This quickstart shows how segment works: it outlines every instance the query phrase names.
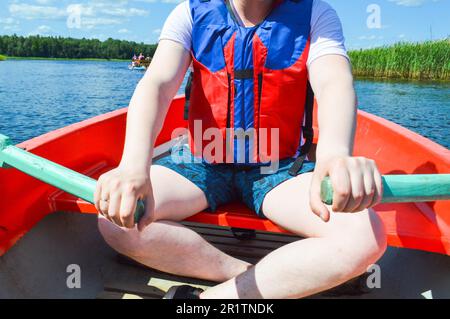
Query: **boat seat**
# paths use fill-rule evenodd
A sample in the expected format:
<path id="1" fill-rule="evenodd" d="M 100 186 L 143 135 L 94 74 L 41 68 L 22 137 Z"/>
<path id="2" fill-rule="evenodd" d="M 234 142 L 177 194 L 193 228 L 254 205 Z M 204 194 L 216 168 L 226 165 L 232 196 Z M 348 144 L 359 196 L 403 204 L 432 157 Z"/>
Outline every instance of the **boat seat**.
<path id="1" fill-rule="evenodd" d="M 266 219 L 259 218 L 253 211 L 246 207 L 243 203 L 236 202 L 219 207 L 215 213 L 205 211 L 191 217 L 187 221 L 220 226 L 225 227 L 230 227 L 235 237 L 244 239 L 253 236 L 252 231 L 264 231 L 278 233 L 290 233 Z M 58 190 L 49 196 L 49 204 L 52 211 L 76 212 L 81 213 L 94 214 L 98 213 L 94 205 L 82 200 L 62 191 Z M 111 169 L 106 162 L 101 162 L 81 169 L 82 173 L 97 179 L 103 173 Z"/>
<path id="2" fill-rule="evenodd" d="M 252 236 L 252 232 L 247 232 L 244 230 L 255 230 L 286 234 L 290 233 L 266 219 L 262 219 L 256 216 L 256 214 L 241 203 L 236 202 L 218 208 L 217 212 L 214 213 L 206 211 L 200 213 L 186 220 L 186 221 L 232 228 L 233 232 L 237 238 L 241 236 Z M 74 212 L 90 214 L 98 214 L 95 206 L 64 192 L 58 191 L 49 198 L 49 204 L 54 212 L 62 211 L 67 212 Z"/>

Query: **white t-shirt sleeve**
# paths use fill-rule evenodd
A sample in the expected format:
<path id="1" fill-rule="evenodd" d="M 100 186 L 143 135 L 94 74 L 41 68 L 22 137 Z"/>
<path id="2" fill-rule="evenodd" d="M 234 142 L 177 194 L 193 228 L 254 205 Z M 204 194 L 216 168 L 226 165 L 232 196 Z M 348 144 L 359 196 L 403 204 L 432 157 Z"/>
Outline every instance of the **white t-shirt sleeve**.
<path id="1" fill-rule="evenodd" d="M 327 55 L 334 54 L 340 55 L 348 58 L 347 52 L 344 44 L 345 40 L 343 34 L 342 26 L 339 18 L 335 10 L 327 3 L 321 0 L 314 0 L 312 11 L 311 24 L 311 44 L 308 62 L 308 66 L 315 60 L 320 57 Z M 190 10 L 189 1 L 184 1 L 178 5 L 170 14 L 165 23 L 160 35 L 159 40 L 171 40 L 182 44 L 185 49 L 190 51 L 192 44 L 192 34 L 193 22 Z"/>
<path id="2" fill-rule="evenodd" d="M 345 46 L 345 40 L 341 22 L 335 10 L 327 3 L 321 0 L 314 0 L 312 11 L 311 24 L 311 40 L 310 51 L 308 61 L 308 67 L 315 60 L 323 56 L 332 54 L 339 55 L 349 58 Z"/>
<path id="3" fill-rule="evenodd" d="M 191 51 L 192 42 L 192 38 L 193 20 L 190 11 L 189 1 L 184 1 L 176 6 L 167 19 L 160 34 L 159 41 L 164 40 L 171 40 L 179 43 L 183 45 L 186 50 Z"/>

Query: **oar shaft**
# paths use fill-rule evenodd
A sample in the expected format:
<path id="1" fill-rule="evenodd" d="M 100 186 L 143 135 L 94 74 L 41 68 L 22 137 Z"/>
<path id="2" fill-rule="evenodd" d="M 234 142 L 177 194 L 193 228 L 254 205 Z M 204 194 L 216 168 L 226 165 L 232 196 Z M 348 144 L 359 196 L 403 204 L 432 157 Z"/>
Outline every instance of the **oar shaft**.
<path id="1" fill-rule="evenodd" d="M 383 196 L 382 203 L 396 203 L 419 202 L 424 202 L 440 200 L 450 200 L 450 174 L 437 174 L 435 175 L 387 175 L 382 177 L 383 187 Z M 323 202 L 331 206 L 333 202 L 333 188 L 329 177 L 326 177 L 322 183 L 321 192 L 321 197 Z"/>
<path id="2" fill-rule="evenodd" d="M 93 179 L 78 173 L 52 162 L 15 147 L 10 146 L 3 150 L 0 155 L 0 160 L 6 164 L 42 181 L 66 192 L 92 203 L 94 200 L 93 196 L 96 188 L 96 181 Z"/>
<path id="3" fill-rule="evenodd" d="M 35 178 L 84 200 L 90 203 L 94 203 L 94 195 L 97 181 L 89 177 L 62 166 L 43 158 L 11 145 L 10 139 L 0 134 L 0 167 L 13 167 Z M 138 222 L 145 212 L 144 203 L 139 200 L 134 219 Z"/>

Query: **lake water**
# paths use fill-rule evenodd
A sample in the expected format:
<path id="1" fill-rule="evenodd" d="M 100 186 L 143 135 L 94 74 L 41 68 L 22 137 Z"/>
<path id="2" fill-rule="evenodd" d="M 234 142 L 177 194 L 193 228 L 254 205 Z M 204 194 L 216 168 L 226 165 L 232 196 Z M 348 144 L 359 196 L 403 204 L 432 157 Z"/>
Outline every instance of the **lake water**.
<path id="1" fill-rule="evenodd" d="M 15 144 L 67 125 L 127 106 L 136 85 L 144 72 L 128 70 L 126 62 L 51 61 L 12 61 L 0 62 L 0 133 L 10 136 Z M 385 82 L 358 80 L 356 86 L 361 109 L 393 121 L 431 139 L 448 148 L 450 147 L 450 83 Z"/>

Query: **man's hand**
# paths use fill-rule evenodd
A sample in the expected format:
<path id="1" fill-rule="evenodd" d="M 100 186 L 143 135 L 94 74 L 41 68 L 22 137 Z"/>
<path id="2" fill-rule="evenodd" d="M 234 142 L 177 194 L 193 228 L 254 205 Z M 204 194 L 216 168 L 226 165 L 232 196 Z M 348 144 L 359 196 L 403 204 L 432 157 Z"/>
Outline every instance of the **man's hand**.
<path id="1" fill-rule="evenodd" d="M 139 199 L 144 199 L 146 202 L 146 212 L 142 219 L 138 222 L 138 231 L 142 230 L 151 223 L 151 219 L 153 215 L 154 204 L 152 187 L 148 170 L 146 171 L 136 171 L 118 166 L 120 167 L 112 170 L 101 176 L 98 182 L 94 197 L 95 205 L 98 211 L 109 220 L 119 226 L 131 229 L 135 226 L 134 214 L 136 209 L 136 204 Z"/>
<path id="2" fill-rule="evenodd" d="M 351 213 L 355 213 L 379 204 L 382 198 L 382 180 L 381 175 L 374 161 L 361 157 L 335 157 L 318 163 L 313 176 L 310 193 L 310 204 L 313 212 L 326 222 L 330 220 L 330 212 L 326 205 L 322 202 L 320 197 L 321 183 L 326 176 L 329 176 L 333 187 L 333 204 L 332 209 L 334 212 Z"/>

